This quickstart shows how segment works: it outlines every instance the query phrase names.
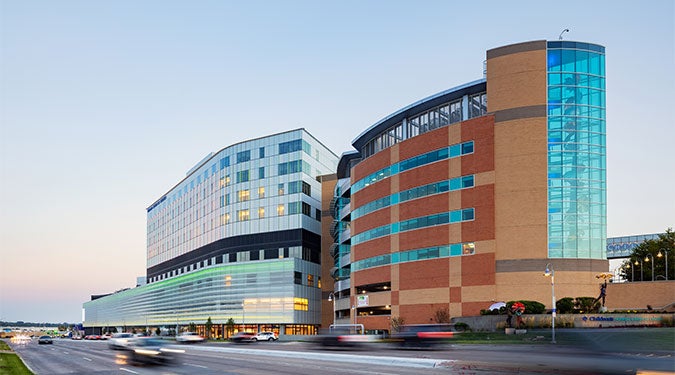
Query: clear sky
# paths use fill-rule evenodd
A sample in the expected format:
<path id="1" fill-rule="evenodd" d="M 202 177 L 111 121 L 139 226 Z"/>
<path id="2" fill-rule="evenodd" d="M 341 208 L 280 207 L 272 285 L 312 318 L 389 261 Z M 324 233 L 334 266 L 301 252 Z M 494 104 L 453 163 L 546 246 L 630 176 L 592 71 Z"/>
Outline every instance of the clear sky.
<path id="1" fill-rule="evenodd" d="M 443 90 L 481 78 L 486 50 L 504 45 L 539 39 L 556 40 L 563 29 L 571 29 L 563 38 L 603 44 L 607 50 L 608 236 L 661 232 L 675 224 L 675 181 L 673 143 L 675 136 L 675 12 L 672 0 L 643 2 L 632 1 L 348 1 L 20 1 L 0 0 L 0 320 L 80 322 L 82 304 L 91 296 L 134 286 L 136 276 L 145 275 L 146 208 L 172 187 L 204 156 L 234 143 L 303 126 L 337 154 L 351 149 L 351 141 L 373 123 L 406 105 Z"/>

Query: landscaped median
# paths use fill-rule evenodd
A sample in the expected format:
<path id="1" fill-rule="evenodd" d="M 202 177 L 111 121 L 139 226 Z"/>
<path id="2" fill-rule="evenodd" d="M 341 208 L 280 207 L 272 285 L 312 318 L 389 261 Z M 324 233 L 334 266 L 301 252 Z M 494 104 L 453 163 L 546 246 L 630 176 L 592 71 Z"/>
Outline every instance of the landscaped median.
<path id="1" fill-rule="evenodd" d="M 12 350 L 6 342 L 0 340 L 0 375 L 31 375 L 33 374 L 25 365 L 19 356 L 15 353 Z"/>

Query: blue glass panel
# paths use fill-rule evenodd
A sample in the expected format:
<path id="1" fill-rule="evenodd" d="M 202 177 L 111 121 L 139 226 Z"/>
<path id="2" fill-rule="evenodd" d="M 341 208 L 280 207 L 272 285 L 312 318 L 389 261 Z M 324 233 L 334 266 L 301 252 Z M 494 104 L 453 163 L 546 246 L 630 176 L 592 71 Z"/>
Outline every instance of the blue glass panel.
<path id="1" fill-rule="evenodd" d="M 450 213 L 450 222 L 453 223 L 460 222 L 462 218 L 461 210 L 457 210 L 459 211 L 454 211 Z"/>
<path id="2" fill-rule="evenodd" d="M 562 59 L 561 50 L 549 50 L 547 56 L 548 70 L 551 71 L 560 71 L 560 68 Z"/>
<path id="3" fill-rule="evenodd" d="M 399 232 L 399 223 L 397 222 L 391 224 L 391 233 L 394 234 Z"/>
<path id="4" fill-rule="evenodd" d="M 464 143 L 460 146 L 462 146 L 462 154 L 468 154 L 474 152 L 474 142 L 472 141 Z"/>
<path id="5" fill-rule="evenodd" d="M 451 158 L 454 157 L 460 156 L 460 154 L 461 150 L 460 145 L 453 145 L 449 147 L 449 155 Z"/>
<path id="6" fill-rule="evenodd" d="M 450 180 L 450 189 L 453 190 L 457 190 L 461 188 L 461 184 L 459 179 L 454 179 Z"/>
<path id="7" fill-rule="evenodd" d="M 450 245 L 450 255 L 453 256 L 458 256 L 462 254 L 462 245 L 460 244 L 454 244 Z"/>
<path id="8" fill-rule="evenodd" d="M 549 73 L 548 76 L 548 84 L 551 85 L 558 85 L 562 84 L 562 78 L 560 74 L 556 73 Z"/>
<path id="9" fill-rule="evenodd" d="M 562 53 L 562 71 L 567 72 L 575 72 L 576 54 L 574 50 L 573 50 L 563 50 Z"/>
<path id="10" fill-rule="evenodd" d="M 576 64 L 575 71 L 578 72 L 588 72 L 589 70 L 589 53 L 586 51 L 576 51 Z"/>

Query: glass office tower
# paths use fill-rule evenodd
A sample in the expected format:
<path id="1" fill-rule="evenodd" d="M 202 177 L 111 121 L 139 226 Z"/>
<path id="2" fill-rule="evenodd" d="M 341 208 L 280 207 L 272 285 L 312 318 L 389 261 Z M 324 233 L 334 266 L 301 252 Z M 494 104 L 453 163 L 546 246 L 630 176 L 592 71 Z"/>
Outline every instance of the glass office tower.
<path id="1" fill-rule="evenodd" d="M 166 327 L 182 326 L 192 323 L 204 325 L 209 317 L 215 327 L 211 335 L 223 335 L 223 325 L 231 318 L 241 329 L 254 330 L 273 330 L 282 334 L 313 334 L 320 323 L 321 279 L 320 241 L 321 235 L 321 187 L 316 177 L 336 170 L 337 157 L 302 128 L 287 132 L 239 143 L 210 154 L 187 173 L 186 177 L 147 208 L 147 285 L 101 297 L 85 303 L 85 327 Z"/>

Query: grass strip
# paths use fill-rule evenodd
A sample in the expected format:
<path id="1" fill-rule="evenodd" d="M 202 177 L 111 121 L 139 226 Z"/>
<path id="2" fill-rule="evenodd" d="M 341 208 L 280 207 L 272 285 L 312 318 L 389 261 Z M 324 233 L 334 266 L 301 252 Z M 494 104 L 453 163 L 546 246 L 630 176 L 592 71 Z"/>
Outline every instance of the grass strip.
<path id="1" fill-rule="evenodd" d="M 9 346 L 5 341 L 1 340 L 0 341 L 0 350 L 3 351 L 12 351 L 11 347 L 9 347 Z"/>
<path id="2" fill-rule="evenodd" d="M 23 362 L 18 356 L 17 354 L 7 353 L 0 353 L 0 375 L 34 375 L 28 369 Z"/>

